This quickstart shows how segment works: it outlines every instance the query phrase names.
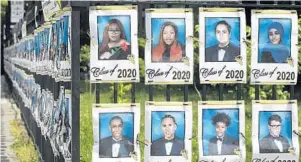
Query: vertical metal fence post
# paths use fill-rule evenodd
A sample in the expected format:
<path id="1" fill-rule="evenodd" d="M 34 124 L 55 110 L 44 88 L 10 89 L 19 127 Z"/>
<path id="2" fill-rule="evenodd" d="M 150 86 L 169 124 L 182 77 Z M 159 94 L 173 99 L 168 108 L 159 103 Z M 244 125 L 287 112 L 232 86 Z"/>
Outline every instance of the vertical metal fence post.
<path id="1" fill-rule="evenodd" d="M 100 103 L 100 83 L 96 83 L 96 92 L 95 90 L 96 96 L 95 94 L 96 99 L 96 103 Z"/>
<path id="2" fill-rule="evenodd" d="M 202 84 L 202 96 L 201 94 L 202 98 L 202 101 L 206 101 L 206 91 L 207 87 L 206 84 Z"/>
<path id="3" fill-rule="evenodd" d="M 290 100 L 296 99 L 295 98 L 294 93 L 295 95 L 294 91 L 294 87 L 296 87 L 294 85 L 290 85 Z"/>
<path id="4" fill-rule="evenodd" d="M 220 84 L 218 85 L 219 89 L 219 100 L 222 101 L 223 101 L 223 96 L 224 88 L 224 84 Z"/>
<path id="5" fill-rule="evenodd" d="M 237 83 L 237 91 L 236 96 L 237 94 L 236 98 L 237 100 L 241 100 L 242 98 L 241 94 L 242 95 L 241 91 L 242 93 L 242 85 L 239 83 Z"/>
<path id="6" fill-rule="evenodd" d="M 277 99 L 276 92 L 276 85 L 272 85 L 272 99 L 275 100 Z"/>
<path id="7" fill-rule="evenodd" d="M 118 101 L 118 84 L 116 83 L 114 83 L 114 103 L 117 103 Z"/>
<path id="8" fill-rule="evenodd" d="M 185 84 L 184 87 L 184 102 L 188 102 L 188 96 L 189 92 L 188 94 L 189 89 L 188 91 L 188 85 Z"/>
<path id="9" fill-rule="evenodd" d="M 260 88 L 259 85 L 255 85 L 255 100 L 259 100 L 260 99 L 259 92 Z"/>
<path id="10" fill-rule="evenodd" d="M 166 101 L 168 101 L 169 103 L 170 99 L 170 85 L 166 85 Z"/>
<path id="11" fill-rule="evenodd" d="M 153 85 L 150 85 L 148 86 L 149 90 L 148 88 L 149 96 L 149 101 L 153 101 Z"/>
<path id="12" fill-rule="evenodd" d="M 80 65 L 80 8 L 76 7 L 72 7 L 71 18 L 71 27 L 72 25 L 71 34 L 71 51 L 72 55 L 71 60 L 71 86 L 72 100 L 71 98 L 72 106 L 72 132 L 71 151 L 72 156 L 71 161 L 74 162 L 79 162 L 80 160 L 80 128 L 80 122 L 79 124 L 80 118 Z"/>
<path id="13" fill-rule="evenodd" d="M 131 103 L 135 103 L 136 99 L 135 97 L 136 87 L 136 83 L 132 83 L 131 96 Z"/>

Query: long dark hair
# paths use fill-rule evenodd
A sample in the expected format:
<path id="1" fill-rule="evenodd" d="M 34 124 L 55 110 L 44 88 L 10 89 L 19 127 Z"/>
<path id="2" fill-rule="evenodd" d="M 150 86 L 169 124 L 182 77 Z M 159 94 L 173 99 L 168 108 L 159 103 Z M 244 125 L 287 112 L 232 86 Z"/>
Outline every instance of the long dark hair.
<path id="1" fill-rule="evenodd" d="M 108 44 L 110 41 L 108 33 L 109 29 L 109 26 L 112 24 L 117 24 L 118 28 L 119 26 L 120 32 L 120 37 L 121 39 L 125 39 L 126 41 L 125 31 L 123 26 L 121 22 L 117 19 L 113 19 L 109 21 L 105 27 L 103 34 L 103 37 L 101 45 L 99 47 L 99 53 L 101 54 L 105 52 L 107 48 Z"/>

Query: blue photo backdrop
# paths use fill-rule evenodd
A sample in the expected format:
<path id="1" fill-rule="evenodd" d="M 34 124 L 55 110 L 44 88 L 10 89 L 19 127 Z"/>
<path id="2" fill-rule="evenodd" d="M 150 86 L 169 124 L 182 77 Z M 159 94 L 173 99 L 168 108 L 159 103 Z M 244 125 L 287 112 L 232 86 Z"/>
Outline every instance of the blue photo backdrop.
<path id="1" fill-rule="evenodd" d="M 160 38 L 160 34 L 162 26 L 165 22 L 171 22 L 175 24 L 177 26 L 178 30 L 178 35 L 177 39 L 184 47 L 186 44 L 186 28 L 185 19 L 183 18 L 152 18 L 151 21 L 151 29 L 152 47 L 153 47 L 159 44 Z"/>
<path id="2" fill-rule="evenodd" d="M 100 113 L 99 116 L 99 138 L 100 140 L 107 137 L 112 136 L 112 134 L 110 130 L 110 121 L 112 117 L 117 116 L 121 117 L 123 121 L 123 133 L 122 131 L 123 136 L 126 136 L 133 140 L 132 141 L 133 143 L 134 135 L 134 113 L 132 112 L 120 112 L 115 113 Z"/>
<path id="3" fill-rule="evenodd" d="M 239 109 L 237 108 L 227 108 L 223 109 L 203 109 L 202 112 L 202 122 L 203 142 L 203 155 L 206 156 L 209 154 L 209 142 L 211 138 L 216 137 L 216 130 L 215 125 L 212 124 L 212 117 L 213 117 L 218 113 L 226 113 L 231 118 L 231 122 L 227 129 L 225 134 L 226 134 L 235 138 L 235 139 L 239 139 Z"/>
<path id="4" fill-rule="evenodd" d="M 290 145 L 292 145 L 292 116 L 291 111 L 276 111 L 278 112 L 272 111 L 260 111 L 259 114 L 259 122 L 258 127 L 259 125 L 259 132 L 258 130 L 259 136 L 258 134 L 259 140 L 260 140 L 269 134 L 268 123 L 268 121 L 269 117 L 275 114 L 279 115 L 281 117 L 282 121 L 281 131 L 280 135 L 284 136 L 289 142 Z"/>
<path id="5" fill-rule="evenodd" d="M 66 111 L 65 109 L 66 115 L 66 117 L 69 122 L 70 122 L 69 117 L 70 119 L 69 114 L 69 98 L 65 98 L 65 103 Z"/>
<path id="6" fill-rule="evenodd" d="M 218 43 L 215 32 L 215 27 L 217 23 L 224 20 L 225 21 L 231 26 L 231 31 L 230 42 L 234 45 L 238 47 L 240 47 L 240 18 L 238 17 L 219 17 L 209 17 L 205 18 L 205 44 L 206 48 L 217 45 Z"/>
<path id="7" fill-rule="evenodd" d="M 97 16 L 97 22 L 98 40 L 98 44 L 101 44 L 103 37 L 103 33 L 107 24 L 108 24 L 110 20 L 115 19 L 119 20 L 123 26 L 124 30 L 125 30 L 125 34 L 127 42 L 131 43 L 131 17 L 129 16 L 125 16 L 118 15 L 114 16 Z"/>
<path id="8" fill-rule="evenodd" d="M 56 27 L 57 41 L 57 48 L 59 48 L 60 42 L 60 32 L 61 34 L 60 29 L 60 22 L 59 19 L 56 23 Z"/>
<path id="9" fill-rule="evenodd" d="M 290 54 L 291 44 L 291 30 L 292 26 L 291 19 L 287 18 L 261 18 L 259 19 L 259 23 L 258 32 L 259 30 L 258 37 L 258 62 L 261 62 L 261 54 L 262 50 L 267 43 L 269 42 L 268 31 L 269 26 L 274 22 L 278 22 L 279 23 L 283 26 L 284 32 L 283 38 L 281 38 L 281 45 L 282 43 L 285 47 L 286 46 Z"/>
<path id="10" fill-rule="evenodd" d="M 164 137 L 164 133 L 162 132 L 161 125 L 161 119 L 166 115 L 172 115 L 175 119 L 177 124 L 177 128 L 175 131 L 175 136 L 179 137 L 180 139 L 184 139 L 185 137 L 185 112 L 183 111 L 153 111 L 151 115 L 151 140 L 152 142 L 162 137 Z"/>

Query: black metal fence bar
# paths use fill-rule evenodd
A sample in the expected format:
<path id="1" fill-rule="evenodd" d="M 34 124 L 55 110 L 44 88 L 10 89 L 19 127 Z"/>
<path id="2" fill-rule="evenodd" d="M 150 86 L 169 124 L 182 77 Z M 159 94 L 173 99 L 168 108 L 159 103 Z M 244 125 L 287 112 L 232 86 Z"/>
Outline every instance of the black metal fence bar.
<path id="1" fill-rule="evenodd" d="M 207 85 L 206 84 L 202 84 L 202 91 L 201 98 L 202 96 L 202 101 L 206 101 L 206 95 Z"/>
<path id="2" fill-rule="evenodd" d="M 131 103 L 135 103 L 136 99 L 135 95 L 136 89 L 136 83 L 132 83 L 131 96 Z"/>
<path id="3" fill-rule="evenodd" d="M 171 101 L 170 90 L 170 85 L 166 85 L 166 101 L 169 101 L 167 102 Z"/>
<path id="4" fill-rule="evenodd" d="M 80 12 L 82 8 L 70 6 L 72 7 L 71 20 L 71 24 L 72 28 L 71 33 L 71 51 L 72 55 L 71 60 L 71 89 L 72 115 L 72 134 L 71 149 L 72 159 L 71 157 L 72 162 L 79 162 L 80 160 L 80 67 L 80 34 Z"/>

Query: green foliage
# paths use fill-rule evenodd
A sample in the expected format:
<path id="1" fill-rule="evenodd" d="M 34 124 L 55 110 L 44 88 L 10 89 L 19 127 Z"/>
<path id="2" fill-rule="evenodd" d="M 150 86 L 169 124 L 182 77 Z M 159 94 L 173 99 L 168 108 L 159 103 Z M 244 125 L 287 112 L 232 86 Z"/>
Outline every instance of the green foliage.
<path id="1" fill-rule="evenodd" d="M 83 162 L 91 162 L 92 160 L 92 152 L 93 140 L 93 136 L 92 111 L 92 107 L 91 103 L 95 103 L 95 96 L 93 96 L 86 92 L 87 93 L 82 93 L 80 96 L 80 161 Z"/>
<path id="2" fill-rule="evenodd" d="M 146 40 L 145 38 L 139 37 L 138 40 L 138 45 L 141 47 L 145 48 Z"/>
<path id="3" fill-rule="evenodd" d="M 85 71 L 87 70 L 87 65 L 89 64 L 90 60 L 90 46 L 88 45 L 83 45 L 80 50 L 80 58 L 81 66 L 80 68 Z"/>
<path id="4" fill-rule="evenodd" d="M 6 8 L 8 4 L 8 0 L 1 0 L 1 18 L 3 18 L 5 16 L 6 12 Z"/>
<path id="5" fill-rule="evenodd" d="M 80 50 L 80 62 L 89 62 L 90 60 L 90 46 L 88 45 L 83 45 Z"/>
<path id="6" fill-rule="evenodd" d="M 129 95 L 130 93 L 132 88 L 132 84 L 128 84 L 123 83 L 119 84 L 118 83 L 117 94 L 118 92 L 117 99 L 117 103 L 128 103 L 129 101 L 128 95 L 129 96 L 131 95 Z M 110 90 L 109 94 L 111 94 L 111 98 L 113 99 L 114 95 L 114 85 L 112 85 L 111 87 L 110 85 Z"/>
<path id="7" fill-rule="evenodd" d="M 145 76 L 145 64 L 144 59 L 140 58 L 139 59 L 139 68 L 140 82 L 144 82 Z"/>
<path id="8" fill-rule="evenodd" d="M 33 143 L 28 135 L 26 130 L 24 127 L 23 123 L 18 119 L 14 120 L 10 123 L 10 131 L 12 135 L 14 138 L 13 144 L 10 146 L 11 148 L 14 152 L 18 161 L 23 162 L 38 162 L 38 154 L 35 149 Z"/>

